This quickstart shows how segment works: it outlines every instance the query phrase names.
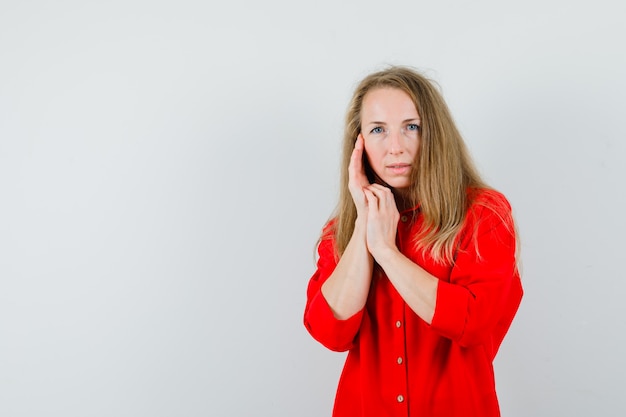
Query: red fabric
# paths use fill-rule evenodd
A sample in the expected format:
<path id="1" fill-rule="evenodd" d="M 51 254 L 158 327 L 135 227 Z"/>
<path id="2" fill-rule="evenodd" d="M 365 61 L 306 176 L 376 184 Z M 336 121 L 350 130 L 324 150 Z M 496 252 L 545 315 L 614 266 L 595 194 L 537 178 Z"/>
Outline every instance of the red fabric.
<path id="1" fill-rule="evenodd" d="M 347 320 L 337 320 L 319 289 L 335 268 L 334 241 L 328 225 L 318 248 L 319 257 L 316 271 L 309 282 L 304 320 L 305 326 L 313 337 L 329 349 L 337 351 L 349 351 L 337 390 L 333 417 L 430 416 L 494 417 L 500 415 L 496 394 L 492 362 L 518 308 L 523 292 L 516 266 L 514 229 L 510 219 L 510 207 L 503 195 L 493 191 L 481 193 L 470 208 L 462 231 L 454 267 L 437 264 L 424 253 L 414 249 L 411 240 L 423 220 L 417 209 L 402 212 L 398 228 L 398 248 L 411 260 L 439 279 L 435 312 L 430 326 L 408 307 L 380 268 L 375 269 L 368 300 L 364 309 Z"/>

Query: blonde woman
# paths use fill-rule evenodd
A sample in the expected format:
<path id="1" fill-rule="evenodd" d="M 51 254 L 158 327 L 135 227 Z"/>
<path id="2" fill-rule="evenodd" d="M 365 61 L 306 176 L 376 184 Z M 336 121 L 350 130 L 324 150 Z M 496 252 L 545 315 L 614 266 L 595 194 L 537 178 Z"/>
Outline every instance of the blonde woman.
<path id="1" fill-rule="evenodd" d="M 317 268 L 308 285 L 304 323 L 311 335 L 330 350 L 349 351 L 336 393 L 333 417 L 369 416 L 470 416 L 491 417 L 500 415 L 495 386 L 492 362 L 518 308 L 523 293 L 516 261 L 516 235 L 510 206 L 504 196 L 486 185 L 476 171 L 442 96 L 427 78 L 409 68 L 394 67 L 367 76 L 357 87 L 348 109 L 345 127 L 340 198 L 336 213 L 323 230 L 319 243 Z"/>

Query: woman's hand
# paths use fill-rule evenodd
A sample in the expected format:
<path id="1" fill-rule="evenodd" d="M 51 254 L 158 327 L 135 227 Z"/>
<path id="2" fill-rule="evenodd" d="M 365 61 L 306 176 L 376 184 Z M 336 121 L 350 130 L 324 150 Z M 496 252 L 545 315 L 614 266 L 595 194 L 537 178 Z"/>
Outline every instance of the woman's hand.
<path id="1" fill-rule="evenodd" d="M 367 211 L 367 203 L 364 192 L 364 189 L 370 185 L 365 172 L 363 164 L 364 142 L 362 134 L 359 134 L 356 140 L 354 149 L 352 153 L 348 169 L 349 178 L 348 187 L 356 207 L 358 217 L 365 218 Z"/>
<path id="2" fill-rule="evenodd" d="M 363 310 L 368 298 L 373 271 L 373 258 L 367 248 L 366 236 L 367 230 L 367 214 L 368 210 L 364 189 L 370 185 L 363 167 L 363 155 L 364 149 L 363 138 L 360 134 L 356 140 L 348 168 L 348 187 L 357 210 L 357 218 L 352 236 L 332 273 L 321 287 L 321 293 L 332 310 L 334 317 L 340 320 L 346 320 Z M 350 344 L 354 338 L 354 334 L 350 338 Z"/>
<path id="3" fill-rule="evenodd" d="M 364 189 L 368 209 L 367 214 L 367 230 L 366 234 L 367 246 L 369 251 L 375 259 L 379 259 L 383 252 L 388 249 L 397 250 L 396 241 L 396 237 L 399 218 L 399 213 L 396 205 L 394 196 L 390 189 L 378 184 L 372 184 Z"/>

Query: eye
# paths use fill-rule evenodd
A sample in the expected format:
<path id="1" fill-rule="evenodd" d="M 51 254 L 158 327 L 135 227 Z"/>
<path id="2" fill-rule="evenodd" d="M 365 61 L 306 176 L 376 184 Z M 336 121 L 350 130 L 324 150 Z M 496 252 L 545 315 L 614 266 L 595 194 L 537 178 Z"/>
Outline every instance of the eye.
<path id="1" fill-rule="evenodd" d="M 383 133 L 383 131 L 384 131 L 382 127 L 379 126 L 374 128 L 369 132 L 372 133 L 376 134 Z"/>
<path id="2" fill-rule="evenodd" d="M 421 127 L 417 124 L 408 124 L 407 126 L 407 130 L 410 131 L 418 131 L 420 128 Z"/>

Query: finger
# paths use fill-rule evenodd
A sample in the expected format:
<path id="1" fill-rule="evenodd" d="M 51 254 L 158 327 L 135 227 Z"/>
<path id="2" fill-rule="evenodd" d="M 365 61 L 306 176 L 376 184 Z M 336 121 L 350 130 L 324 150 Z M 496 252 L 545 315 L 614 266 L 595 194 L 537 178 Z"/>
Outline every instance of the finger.
<path id="1" fill-rule="evenodd" d="M 372 190 L 372 192 L 387 192 L 387 191 L 391 192 L 391 190 L 390 188 L 377 183 L 370 184 L 367 188 Z"/>
<path id="2" fill-rule="evenodd" d="M 361 150 L 362 152 L 364 145 L 364 139 L 362 133 L 359 133 L 359 134 L 356 139 L 355 144 L 355 148 Z"/>
<path id="3" fill-rule="evenodd" d="M 351 186 L 361 188 L 370 184 L 365 172 L 363 161 L 365 149 L 364 148 L 364 140 L 361 134 L 359 135 L 355 143 L 355 147 L 352 153 L 349 166 L 349 181 Z"/>
<path id="4" fill-rule="evenodd" d="M 394 195 L 390 188 L 377 184 L 373 184 L 367 187 L 369 191 L 373 193 L 377 197 L 379 210 L 389 213 L 398 212 L 397 206 Z"/>
<path id="5" fill-rule="evenodd" d="M 367 202 L 368 210 L 371 212 L 377 212 L 378 210 L 379 200 L 377 196 L 370 190 L 364 187 L 363 192 L 364 194 Z"/>
<path id="6" fill-rule="evenodd" d="M 361 157 L 364 147 L 364 143 L 363 138 L 361 134 L 359 134 L 356 139 L 354 146 L 353 152 L 353 156 L 357 155 Z"/>
<path id="7" fill-rule="evenodd" d="M 362 168 L 363 143 L 363 139 L 360 134 L 356 139 L 354 148 L 351 157 L 350 165 L 354 168 L 355 172 L 359 172 Z"/>
<path id="8" fill-rule="evenodd" d="M 368 186 L 367 189 L 375 195 L 381 201 L 388 203 L 395 200 L 392 191 L 387 187 L 375 183 Z"/>
<path id="9" fill-rule="evenodd" d="M 350 159 L 349 166 L 349 171 L 352 176 L 359 170 L 359 164 L 361 160 L 360 151 L 355 147 L 352 152 Z"/>

